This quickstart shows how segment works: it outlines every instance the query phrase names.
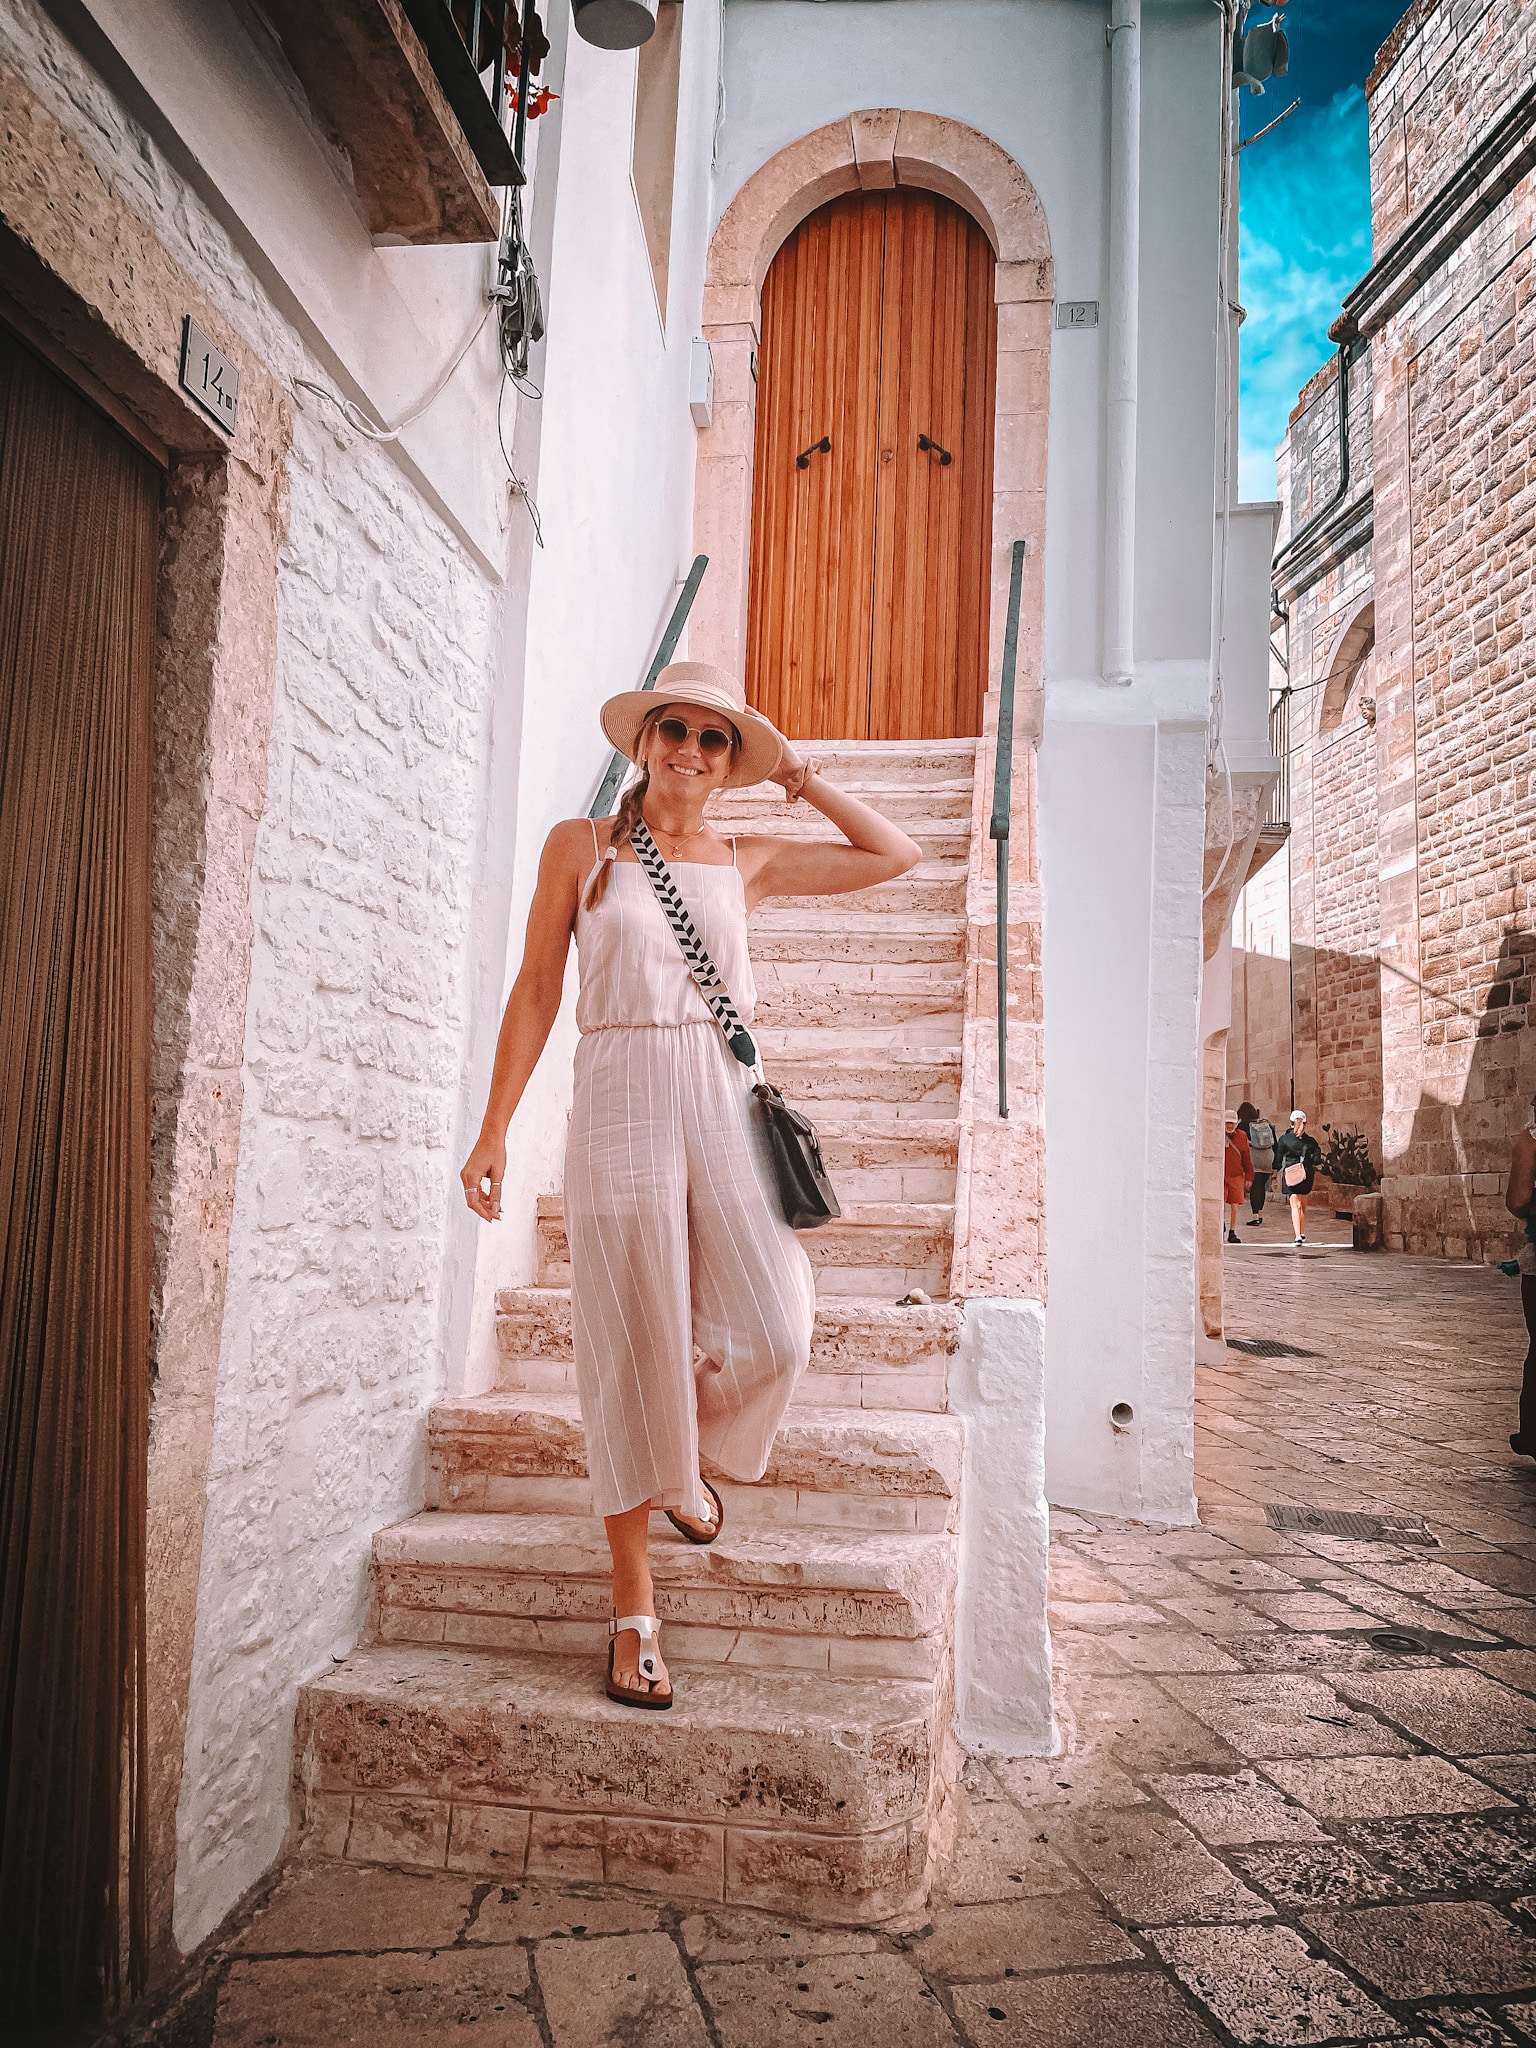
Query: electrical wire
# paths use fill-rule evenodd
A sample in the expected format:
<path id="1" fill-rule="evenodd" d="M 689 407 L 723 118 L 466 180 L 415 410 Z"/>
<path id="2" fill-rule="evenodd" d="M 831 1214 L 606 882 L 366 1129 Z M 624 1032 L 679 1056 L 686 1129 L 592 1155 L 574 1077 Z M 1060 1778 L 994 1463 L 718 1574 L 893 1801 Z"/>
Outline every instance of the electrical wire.
<path id="1" fill-rule="evenodd" d="M 509 477 L 513 495 L 521 498 L 527 508 L 532 524 L 536 544 L 541 550 L 545 546 L 539 509 L 526 482 L 516 470 L 507 447 L 503 430 L 503 405 L 510 378 L 504 378 L 498 393 L 496 416 L 498 442 Z"/>
<path id="2" fill-rule="evenodd" d="M 1233 306 L 1228 296 L 1228 273 L 1231 251 L 1232 184 L 1236 153 L 1233 147 L 1231 67 L 1236 15 L 1230 0 L 1212 0 L 1222 14 L 1222 112 L 1220 128 L 1221 169 L 1219 194 L 1218 279 L 1219 339 L 1216 421 L 1219 456 L 1217 478 L 1220 514 L 1213 656 L 1207 747 L 1207 776 L 1220 770 L 1225 785 L 1227 842 L 1219 868 L 1201 894 L 1202 906 L 1222 883 L 1238 843 L 1231 771 L 1224 738 L 1224 634 L 1230 531 L 1231 457 L 1231 365 L 1230 314 Z"/>
<path id="3" fill-rule="evenodd" d="M 378 445 L 395 442 L 402 432 L 420 418 L 443 394 L 480 336 L 492 312 L 494 302 L 488 299 L 487 305 L 455 357 L 422 403 L 391 427 L 381 428 L 368 421 L 354 401 L 340 396 L 318 382 L 300 377 L 292 378 L 294 389 L 309 392 L 334 408 L 360 436 Z"/>

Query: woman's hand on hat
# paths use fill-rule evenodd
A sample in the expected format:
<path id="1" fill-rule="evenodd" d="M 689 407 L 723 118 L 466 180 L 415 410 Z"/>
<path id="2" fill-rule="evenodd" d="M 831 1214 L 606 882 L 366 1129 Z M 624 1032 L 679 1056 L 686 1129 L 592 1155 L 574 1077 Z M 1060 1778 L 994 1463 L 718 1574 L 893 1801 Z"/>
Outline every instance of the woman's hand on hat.
<path id="1" fill-rule="evenodd" d="M 482 1131 L 465 1163 L 460 1176 L 467 1204 L 472 1211 L 486 1221 L 500 1220 L 502 1188 L 506 1163 L 506 1143 Z"/>
<path id="2" fill-rule="evenodd" d="M 787 796 L 793 802 L 799 798 L 805 782 L 814 771 L 814 764 L 798 754 L 790 742 L 780 734 L 780 756 L 768 779 L 784 788 Z"/>

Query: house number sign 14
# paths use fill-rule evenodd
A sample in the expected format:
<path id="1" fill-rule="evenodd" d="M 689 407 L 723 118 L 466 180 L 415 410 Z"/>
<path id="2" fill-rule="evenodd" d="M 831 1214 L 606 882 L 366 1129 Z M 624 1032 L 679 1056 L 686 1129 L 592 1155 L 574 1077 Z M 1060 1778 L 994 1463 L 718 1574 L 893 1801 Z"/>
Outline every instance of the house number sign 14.
<path id="1" fill-rule="evenodd" d="M 179 378 L 182 387 L 225 433 L 234 435 L 237 419 L 239 372 L 234 363 L 213 344 L 189 314 L 184 321 Z"/>

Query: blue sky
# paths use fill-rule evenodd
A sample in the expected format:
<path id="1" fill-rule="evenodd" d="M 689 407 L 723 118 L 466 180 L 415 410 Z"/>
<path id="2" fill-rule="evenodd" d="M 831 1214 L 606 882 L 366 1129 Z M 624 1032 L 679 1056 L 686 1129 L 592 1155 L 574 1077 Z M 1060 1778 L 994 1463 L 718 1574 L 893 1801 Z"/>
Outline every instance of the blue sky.
<path id="1" fill-rule="evenodd" d="M 1275 496 L 1274 452 L 1299 389 L 1333 350 L 1326 333 L 1345 293 L 1369 267 L 1371 256 L 1365 81 L 1377 50 L 1407 5 L 1406 0 L 1302 0 L 1284 11 L 1291 61 L 1287 78 L 1270 81 L 1263 94 L 1242 94 L 1242 135 L 1252 136 L 1298 97 L 1302 104 L 1280 127 L 1240 155 L 1240 290 L 1248 315 L 1241 337 L 1240 424 L 1240 495 L 1248 502 Z M 1255 6 L 1251 21 L 1270 19 L 1267 7 Z"/>

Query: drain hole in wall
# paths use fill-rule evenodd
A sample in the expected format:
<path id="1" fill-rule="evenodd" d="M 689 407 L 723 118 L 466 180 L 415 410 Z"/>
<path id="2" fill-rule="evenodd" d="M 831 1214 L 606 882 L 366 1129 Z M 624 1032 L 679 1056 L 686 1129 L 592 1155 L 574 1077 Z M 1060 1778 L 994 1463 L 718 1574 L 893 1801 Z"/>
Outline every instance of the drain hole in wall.
<path id="1" fill-rule="evenodd" d="M 1134 1412 L 1130 1403 L 1118 1402 L 1110 1410 L 1110 1420 L 1116 1429 L 1127 1429 L 1134 1420 Z"/>

